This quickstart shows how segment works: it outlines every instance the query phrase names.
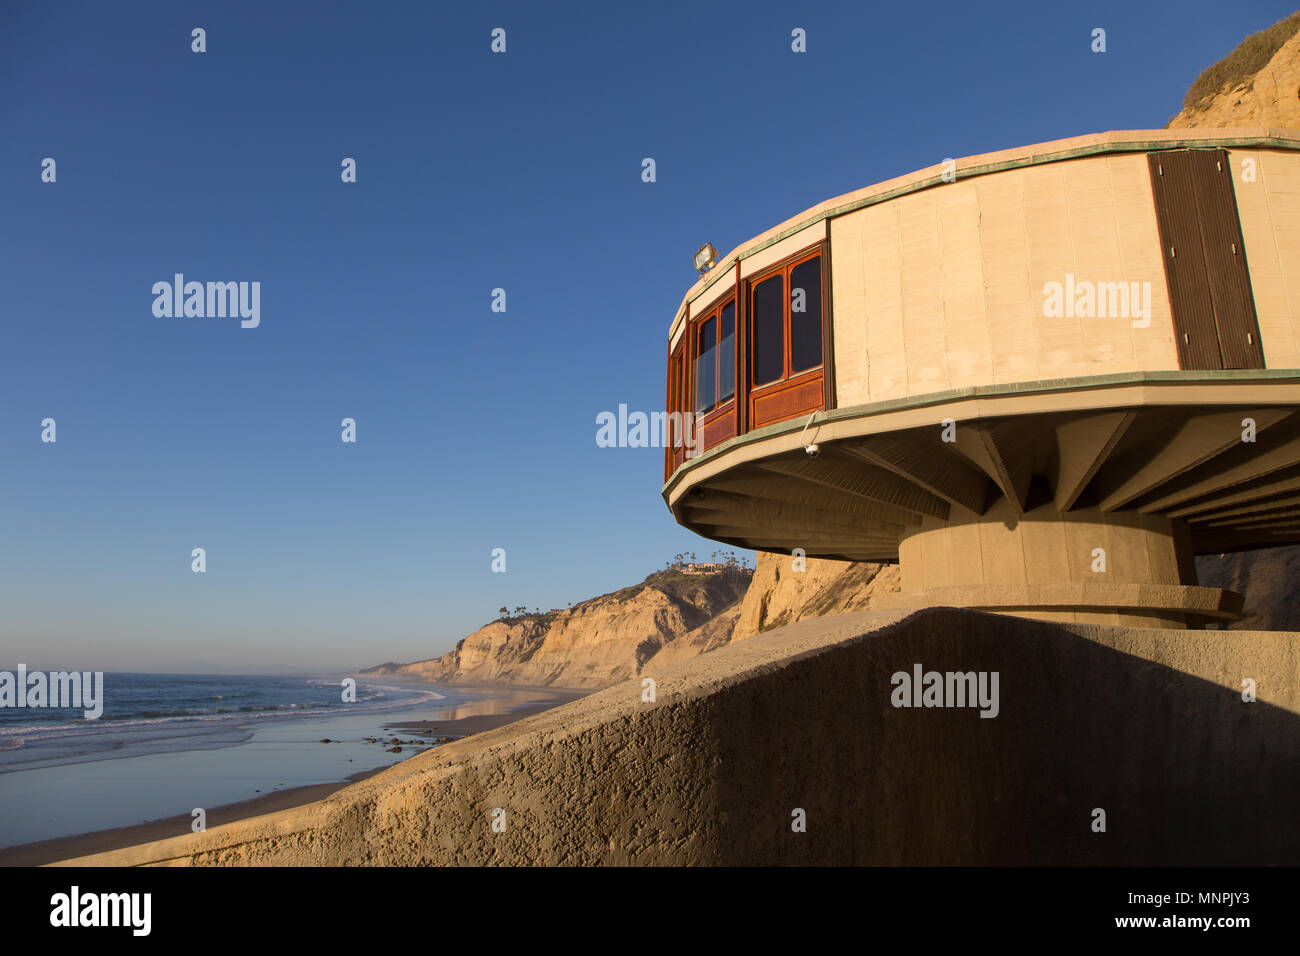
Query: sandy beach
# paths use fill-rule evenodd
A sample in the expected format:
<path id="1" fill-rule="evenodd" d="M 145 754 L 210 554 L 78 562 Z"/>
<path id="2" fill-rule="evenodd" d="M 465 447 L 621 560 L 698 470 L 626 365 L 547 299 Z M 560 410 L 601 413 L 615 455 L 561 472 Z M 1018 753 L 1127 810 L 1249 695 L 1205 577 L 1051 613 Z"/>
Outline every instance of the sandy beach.
<path id="1" fill-rule="evenodd" d="M 584 696 L 590 691 L 541 688 L 466 686 L 467 690 L 480 689 L 493 694 L 439 714 L 438 719 L 384 722 L 383 729 L 403 739 L 448 737 L 458 739 L 490 730 Z M 192 818 L 184 814 L 138 824 L 0 848 L 0 867 L 39 866 L 65 859 L 114 850 L 171 837 L 189 830 Z M 312 803 L 388 768 L 378 767 L 354 774 L 337 782 L 291 787 L 207 810 L 208 828 Z M 408 747 L 411 756 L 431 748 L 424 746 Z"/>

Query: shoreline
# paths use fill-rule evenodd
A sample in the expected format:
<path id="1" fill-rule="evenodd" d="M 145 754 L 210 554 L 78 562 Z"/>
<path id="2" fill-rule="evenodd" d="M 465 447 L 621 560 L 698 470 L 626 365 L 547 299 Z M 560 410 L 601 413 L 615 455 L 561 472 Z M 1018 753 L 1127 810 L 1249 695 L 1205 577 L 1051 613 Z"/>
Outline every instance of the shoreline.
<path id="1" fill-rule="evenodd" d="M 116 850 L 189 833 L 192 820 L 187 813 L 146 822 L 0 848 L 0 868 L 41 866 L 67 859 Z M 499 713 L 472 713 L 462 717 L 435 720 L 389 721 L 379 724 L 383 731 L 460 738 L 480 733 L 553 708 L 594 692 L 587 690 L 518 687 L 514 685 L 474 685 L 501 692 L 536 692 L 547 696 L 542 699 L 531 699 Z M 352 774 L 340 781 L 296 786 L 211 808 L 207 812 L 208 829 L 266 814 L 298 807 L 319 801 L 351 785 L 402 763 L 398 761 L 392 764 Z M 434 748 L 422 747 L 411 752 L 412 757 Z M 468 704 L 466 709 L 472 710 L 490 700 Z"/>

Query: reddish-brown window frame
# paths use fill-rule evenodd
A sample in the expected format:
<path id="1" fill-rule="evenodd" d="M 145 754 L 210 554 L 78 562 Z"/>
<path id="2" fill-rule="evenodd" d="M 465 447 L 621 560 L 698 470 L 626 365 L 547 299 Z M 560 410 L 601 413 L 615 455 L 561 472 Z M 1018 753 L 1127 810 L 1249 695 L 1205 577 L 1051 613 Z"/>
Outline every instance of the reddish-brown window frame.
<path id="1" fill-rule="evenodd" d="M 696 347 L 695 358 L 700 354 L 699 343 L 699 334 L 703 326 L 711 320 L 718 322 L 715 328 L 714 346 L 721 346 L 722 311 L 729 305 L 733 305 L 733 334 L 739 342 L 734 305 L 736 298 L 734 294 L 730 294 L 720 299 L 705 313 L 697 319 L 692 319 L 691 328 L 694 343 Z M 735 370 L 733 367 L 733 390 L 732 395 L 705 414 L 705 421 L 711 421 L 735 403 Z M 722 366 L 720 348 L 715 356 L 715 390 L 721 379 Z M 689 396 L 691 409 L 694 412 L 694 388 Z M 694 375 L 695 361 L 691 362 L 692 376 Z M 735 353 L 733 349 L 733 365 Z"/>
<path id="2" fill-rule="evenodd" d="M 745 374 L 748 409 L 748 428 L 752 429 L 825 408 L 824 380 L 827 364 L 826 332 L 827 314 L 827 273 L 824 243 L 819 243 L 793 255 L 746 280 L 745 336 L 748 347 Z M 791 308 L 791 274 L 796 267 L 818 257 L 821 283 L 819 333 L 822 343 L 822 360 L 819 365 L 796 373 L 792 373 Z M 782 276 L 783 292 L 783 371 L 780 379 L 759 384 L 754 383 L 754 290 L 763 282 L 777 275 Z"/>
<path id="3" fill-rule="evenodd" d="M 696 443 L 695 452 L 699 453 L 737 435 L 737 393 L 739 389 L 739 348 L 733 350 L 733 393 L 729 398 L 696 421 L 694 439 Z M 699 335 L 701 327 L 711 319 L 715 320 L 720 332 L 722 309 L 738 300 L 733 289 L 723 294 L 698 316 L 691 316 L 686 328 L 686 385 L 682 408 L 682 416 L 695 414 L 695 374 L 696 362 L 700 354 Z M 738 346 L 740 338 L 740 318 L 733 313 L 733 332 Z M 719 350 L 715 370 L 715 383 L 720 380 L 721 366 L 721 354 Z M 718 340 L 715 333 L 715 346 Z"/>
<path id="4" fill-rule="evenodd" d="M 832 303 L 830 280 L 830 246 L 828 236 L 741 281 L 741 262 L 736 262 L 732 290 L 723 293 L 698 319 L 687 315 L 675 348 L 670 348 L 668 359 L 668 412 L 678 411 L 679 417 L 694 414 L 694 366 L 699 324 L 720 313 L 729 302 L 736 301 L 736 374 L 734 396 L 702 420 L 695 451 L 699 452 L 738 434 L 814 411 L 834 407 Z M 820 256 L 822 364 L 791 376 L 790 272 L 801 263 Z M 778 273 L 782 273 L 786 305 L 783 327 L 784 370 L 782 379 L 753 388 L 752 381 L 753 346 L 752 295 L 755 285 Z M 686 459 L 686 448 L 671 448 L 665 449 L 665 478 L 666 482 Z M 673 361 L 681 359 L 678 378 L 673 377 Z"/>
<path id="5" fill-rule="evenodd" d="M 681 419 L 685 415 L 686 397 L 686 338 L 684 333 L 676 348 L 670 348 L 668 362 L 668 387 L 666 409 L 668 413 L 668 424 L 665 435 L 665 482 L 685 459 Z M 679 413 L 675 424 L 673 416 L 674 412 Z"/>

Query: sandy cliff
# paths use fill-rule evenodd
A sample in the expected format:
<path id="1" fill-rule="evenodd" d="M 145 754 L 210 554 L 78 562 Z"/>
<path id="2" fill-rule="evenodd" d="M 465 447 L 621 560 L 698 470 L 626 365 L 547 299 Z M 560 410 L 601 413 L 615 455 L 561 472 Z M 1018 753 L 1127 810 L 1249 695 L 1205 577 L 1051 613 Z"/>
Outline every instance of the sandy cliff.
<path id="1" fill-rule="evenodd" d="M 754 578 L 740 606 L 738 618 L 730 640 L 737 641 L 808 617 L 870 609 L 876 595 L 899 590 L 899 570 L 897 565 L 817 559 L 807 559 L 805 569 L 798 571 L 792 556 L 760 552 L 757 556 Z"/>
<path id="2" fill-rule="evenodd" d="M 579 688 L 598 688 L 639 675 L 649 662 L 661 663 L 696 655 L 728 641 L 739 601 L 748 586 L 748 576 L 738 573 L 687 575 L 675 570 L 651 574 L 641 584 L 585 601 L 571 609 L 540 616 L 529 616 L 495 621 L 462 639 L 453 650 L 438 658 L 402 665 L 387 664 L 360 672 L 369 675 L 400 675 L 440 682 L 498 683 Z"/>
<path id="3" fill-rule="evenodd" d="M 494 621 L 465 638 L 444 656 L 408 664 L 385 664 L 360 672 L 372 676 L 397 675 L 437 682 L 495 683 L 597 689 L 641 675 L 653 676 L 670 665 L 803 619 L 873 609 L 878 596 L 899 590 L 898 565 L 808 559 L 800 572 L 789 555 L 759 552 L 752 579 L 737 575 L 689 576 L 674 572 L 655 573 L 639 585 L 593 599 L 556 614 Z M 1234 629 L 1300 630 L 1300 597 L 1293 585 L 1300 576 L 1300 547 L 1199 557 L 1197 563 L 1200 584 L 1234 590 L 1247 595 L 1246 617 L 1228 626 Z"/>
<path id="4" fill-rule="evenodd" d="M 1206 70 L 1190 90 L 1183 109 L 1168 124 L 1169 128 L 1300 127 L 1300 11 L 1279 23 L 1246 39 L 1228 57 Z"/>
<path id="5" fill-rule="evenodd" d="M 759 553 L 752 579 L 741 574 L 698 575 L 658 571 L 641 584 L 599 597 L 554 614 L 497 620 L 462 639 L 453 650 L 437 658 L 407 664 L 387 663 L 359 672 L 364 675 L 413 677 L 434 682 L 496 683 L 598 689 L 640 675 L 652 675 L 664 667 L 791 622 L 815 616 L 871 609 L 875 595 L 898 590 L 897 565 L 808 559 L 804 570 L 796 571 L 790 555 Z"/>

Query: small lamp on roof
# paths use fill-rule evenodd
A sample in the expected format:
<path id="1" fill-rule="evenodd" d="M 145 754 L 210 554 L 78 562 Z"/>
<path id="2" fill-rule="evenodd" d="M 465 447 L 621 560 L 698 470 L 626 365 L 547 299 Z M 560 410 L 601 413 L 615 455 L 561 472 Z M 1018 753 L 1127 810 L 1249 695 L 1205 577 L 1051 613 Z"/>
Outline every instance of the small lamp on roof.
<path id="1" fill-rule="evenodd" d="M 705 242 L 696 252 L 693 259 L 694 266 L 701 275 L 712 269 L 717 263 L 718 255 L 716 250 L 711 243 Z"/>

